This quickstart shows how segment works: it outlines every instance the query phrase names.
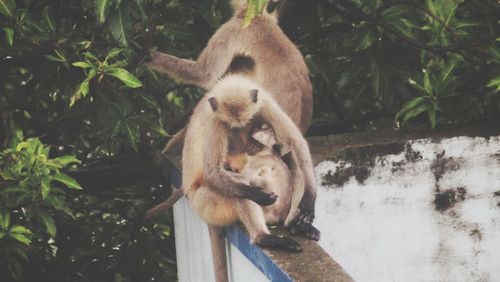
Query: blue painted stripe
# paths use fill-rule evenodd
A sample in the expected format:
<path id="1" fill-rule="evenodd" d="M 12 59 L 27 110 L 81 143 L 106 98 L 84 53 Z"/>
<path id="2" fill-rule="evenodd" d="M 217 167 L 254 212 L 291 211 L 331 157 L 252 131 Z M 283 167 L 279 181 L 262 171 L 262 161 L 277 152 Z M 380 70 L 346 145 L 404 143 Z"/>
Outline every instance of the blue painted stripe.
<path id="1" fill-rule="evenodd" d="M 286 282 L 293 281 L 279 266 L 257 246 L 250 243 L 249 237 L 237 226 L 230 226 L 225 228 L 224 232 L 226 237 L 229 241 L 232 244 L 246 257 L 269 279 L 272 281 Z M 166 169 L 172 185 L 178 188 L 180 188 L 182 184 L 182 172 L 167 158 L 163 158 L 164 169 Z"/>
<path id="2" fill-rule="evenodd" d="M 278 265 L 257 246 L 250 243 L 250 240 L 246 233 L 245 233 L 237 226 L 230 226 L 225 228 L 224 232 L 227 239 L 264 274 L 272 281 L 293 281 Z"/>

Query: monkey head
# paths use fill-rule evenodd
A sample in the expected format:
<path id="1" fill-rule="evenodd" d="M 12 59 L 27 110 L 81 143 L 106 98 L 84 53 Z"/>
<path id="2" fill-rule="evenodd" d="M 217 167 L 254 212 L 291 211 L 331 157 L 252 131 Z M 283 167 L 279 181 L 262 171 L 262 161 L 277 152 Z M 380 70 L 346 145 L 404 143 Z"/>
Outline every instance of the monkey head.
<path id="1" fill-rule="evenodd" d="M 240 84 L 237 82 L 240 80 L 227 80 L 232 82 L 230 83 L 221 82 L 216 85 L 209 94 L 208 102 L 213 113 L 213 116 L 215 120 L 225 124 L 231 128 L 241 128 L 247 126 L 260 109 L 260 105 L 258 97 L 259 90 L 246 83 Z"/>

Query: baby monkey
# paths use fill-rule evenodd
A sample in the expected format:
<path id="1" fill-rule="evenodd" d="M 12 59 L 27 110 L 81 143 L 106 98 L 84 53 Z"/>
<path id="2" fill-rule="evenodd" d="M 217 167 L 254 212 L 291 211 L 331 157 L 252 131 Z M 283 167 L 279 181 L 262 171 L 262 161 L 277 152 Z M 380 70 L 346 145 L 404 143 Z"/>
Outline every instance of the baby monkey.
<path id="1" fill-rule="evenodd" d="M 292 194 L 291 188 L 291 176 L 288 168 L 281 157 L 284 153 L 283 146 L 277 143 L 271 128 L 264 124 L 261 128 L 255 129 L 251 136 L 254 145 L 244 152 L 236 154 L 228 155 L 224 165 L 225 169 L 242 175 L 244 179 L 248 181 L 251 186 L 261 187 L 264 192 L 278 196 L 275 203 L 271 205 L 262 207 L 264 214 L 266 223 L 271 224 L 283 224 L 290 210 Z"/>

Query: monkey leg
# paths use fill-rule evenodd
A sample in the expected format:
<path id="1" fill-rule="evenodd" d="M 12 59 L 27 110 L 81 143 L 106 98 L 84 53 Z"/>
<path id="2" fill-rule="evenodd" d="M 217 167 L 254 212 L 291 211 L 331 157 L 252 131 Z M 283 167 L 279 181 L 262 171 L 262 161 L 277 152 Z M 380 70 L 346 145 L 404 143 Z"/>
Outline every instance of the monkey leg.
<path id="1" fill-rule="evenodd" d="M 320 231 L 312 225 L 312 221 L 308 222 L 304 220 L 304 215 L 309 213 L 304 213 L 302 203 L 303 205 L 303 199 L 307 197 L 304 190 L 304 182 L 303 175 L 302 171 L 298 169 L 293 160 L 288 160 L 289 165 L 291 174 L 292 182 L 292 191 L 289 191 L 292 193 L 292 197 L 290 206 L 290 210 L 285 220 L 284 225 L 289 229 L 291 234 L 300 234 L 309 239 L 317 241 L 320 239 Z M 313 218 L 314 216 L 314 203 L 313 205 Z"/>
<path id="2" fill-rule="evenodd" d="M 207 186 L 201 186 L 195 191 L 189 193 L 188 198 L 192 207 L 198 215 L 202 218 L 209 224 L 217 226 L 226 226 L 237 222 L 239 217 L 237 211 L 237 201 L 236 199 L 223 196 L 213 191 Z"/>
<path id="3" fill-rule="evenodd" d="M 252 242 L 260 246 L 269 248 L 286 250 L 292 252 L 298 252 L 302 251 L 300 244 L 294 240 L 286 236 L 278 236 L 270 234 L 270 233 L 265 221 L 265 217 L 262 208 L 257 204 L 250 200 L 238 200 L 236 207 L 239 218 L 247 230 L 250 236 Z"/>

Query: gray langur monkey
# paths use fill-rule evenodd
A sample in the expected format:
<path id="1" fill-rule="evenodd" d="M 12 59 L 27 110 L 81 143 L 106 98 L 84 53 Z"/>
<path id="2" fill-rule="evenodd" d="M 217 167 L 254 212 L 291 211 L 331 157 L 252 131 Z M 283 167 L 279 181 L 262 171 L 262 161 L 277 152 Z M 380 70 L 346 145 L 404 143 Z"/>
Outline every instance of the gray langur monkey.
<path id="1" fill-rule="evenodd" d="M 253 183 L 242 174 L 225 169 L 225 163 L 229 155 L 241 153 L 240 149 L 230 144 L 246 144 L 244 139 L 254 129 L 266 123 L 272 130 L 277 143 L 289 148 L 293 163 L 289 166 L 291 193 L 290 208 L 285 219 L 285 225 L 295 225 L 311 239 L 319 239 L 319 233 L 311 224 L 314 217 L 314 207 L 316 188 L 312 162 L 307 142 L 300 131 L 290 118 L 275 101 L 273 97 L 252 81 L 242 76 L 229 75 L 218 82 L 202 99 L 195 109 L 187 128 L 182 157 L 183 173 L 183 190 L 195 212 L 211 225 L 220 226 L 230 225 L 240 220 L 249 232 L 252 242 L 263 246 L 284 248 L 290 250 L 297 250 L 296 243 L 287 237 L 279 237 L 269 234 L 262 206 L 274 205 L 278 197 L 272 189 L 267 191 Z"/>

